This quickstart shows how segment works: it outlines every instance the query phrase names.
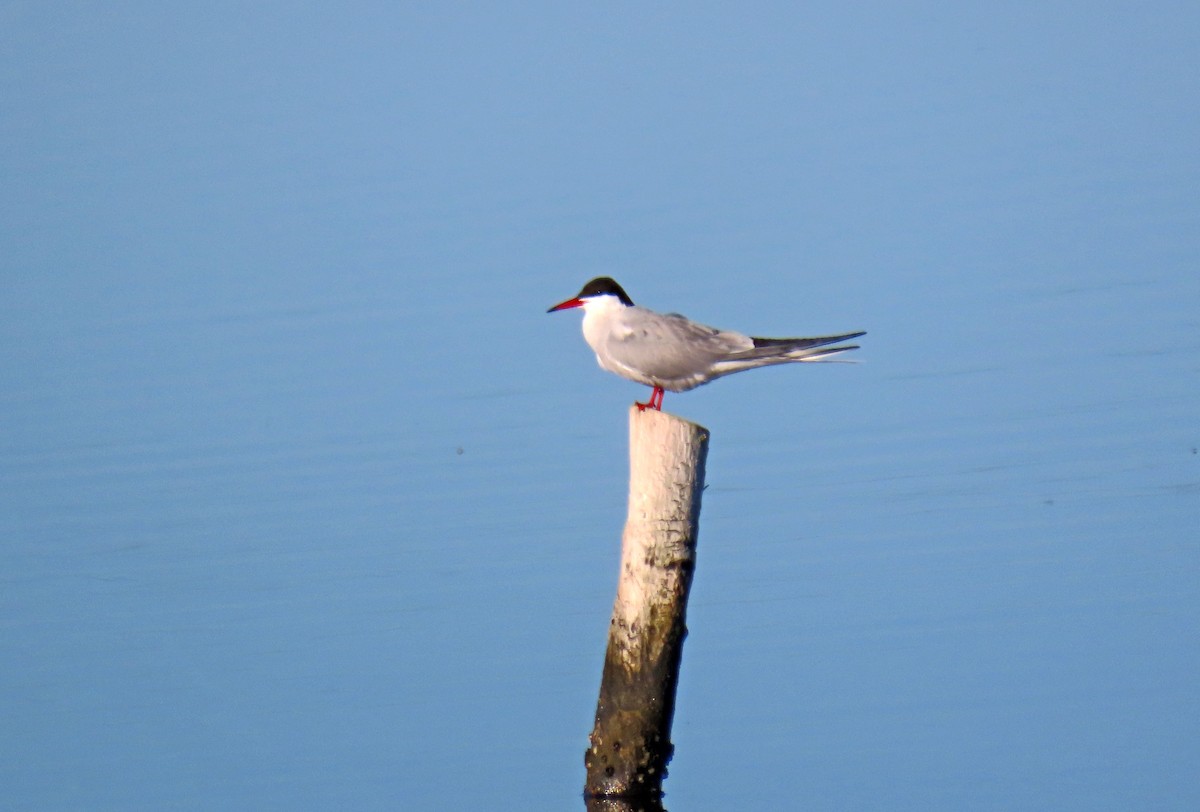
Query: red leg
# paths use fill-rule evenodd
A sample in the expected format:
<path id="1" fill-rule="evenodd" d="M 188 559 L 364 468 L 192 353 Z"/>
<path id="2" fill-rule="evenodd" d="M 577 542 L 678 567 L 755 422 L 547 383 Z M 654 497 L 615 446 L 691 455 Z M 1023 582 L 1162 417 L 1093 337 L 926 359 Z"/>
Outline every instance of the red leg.
<path id="1" fill-rule="evenodd" d="M 634 402 L 640 412 L 650 408 L 661 411 L 662 401 L 664 394 L 664 390 L 660 387 L 654 387 L 651 395 L 646 403 Z"/>

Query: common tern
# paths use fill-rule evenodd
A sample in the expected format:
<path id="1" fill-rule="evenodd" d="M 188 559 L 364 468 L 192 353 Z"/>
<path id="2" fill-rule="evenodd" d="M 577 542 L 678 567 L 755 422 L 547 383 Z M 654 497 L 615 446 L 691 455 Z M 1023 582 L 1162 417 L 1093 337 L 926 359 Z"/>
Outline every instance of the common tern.
<path id="1" fill-rule="evenodd" d="M 594 352 L 601 368 L 632 381 L 653 387 L 653 392 L 646 403 L 634 403 L 640 410 L 651 409 L 661 410 L 664 391 L 683 392 L 729 374 L 759 367 L 786 363 L 827 361 L 833 355 L 856 349 L 857 345 L 828 346 L 862 336 L 865 332 L 810 338 L 759 338 L 698 324 L 678 314 L 661 314 L 635 304 L 617 282 L 608 277 L 599 277 L 588 282 L 576 296 L 549 308 L 548 313 L 578 307 L 584 310 L 582 328 L 585 339 Z"/>

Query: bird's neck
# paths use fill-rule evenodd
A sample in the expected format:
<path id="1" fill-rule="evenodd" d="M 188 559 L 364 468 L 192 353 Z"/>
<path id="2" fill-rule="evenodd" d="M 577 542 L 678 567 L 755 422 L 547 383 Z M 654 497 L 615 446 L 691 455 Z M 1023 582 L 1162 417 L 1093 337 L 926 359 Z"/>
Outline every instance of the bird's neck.
<path id="1" fill-rule="evenodd" d="M 590 301 L 586 304 L 582 327 L 585 339 L 593 349 L 604 342 L 613 329 L 614 323 L 620 319 L 629 308 L 623 304 L 615 297 L 605 296 Z"/>

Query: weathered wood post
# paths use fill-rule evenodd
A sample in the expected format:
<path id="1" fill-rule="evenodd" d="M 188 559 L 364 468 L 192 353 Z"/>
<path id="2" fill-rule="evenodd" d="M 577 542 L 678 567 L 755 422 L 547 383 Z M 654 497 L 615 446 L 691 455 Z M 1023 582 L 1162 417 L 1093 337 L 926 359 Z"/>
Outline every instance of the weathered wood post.
<path id="1" fill-rule="evenodd" d="M 638 411 L 635 406 L 630 413 L 630 484 L 627 521 L 623 533 L 619 582 L 611 621 L 594 728 L 585 757 L 586 773 L 585 795 L 592 797 L 658 797 L 673 749 L 670 735 L 685 627 L 686 605 L 692 578 L 709 430 L 658 410 Z"/>

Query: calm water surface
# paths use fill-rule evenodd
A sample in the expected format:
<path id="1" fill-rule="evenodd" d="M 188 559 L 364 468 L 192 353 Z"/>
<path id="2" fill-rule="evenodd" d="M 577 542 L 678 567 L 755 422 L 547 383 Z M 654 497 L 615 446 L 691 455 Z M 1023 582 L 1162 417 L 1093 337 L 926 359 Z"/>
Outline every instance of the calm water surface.
<path id="1" fill-rule="evenodd" d="M 645 305 L 764 335 L 867 329 L 860 364 L 764 370 L 666 399 L 666 408 L 713 431 L 667 802 L 668 809 L 1196 809 L 1200 654 L 1200 316 L 1197 112 L 1195 10 L 1163 4 L 1099 19 L 1082 6 L 858 18 L 840 8 L 651 15 L 547 8 L 503 18 L 362 5 L 352 14 L 169 12 L 153 7 L 79 11 L 15 4 L 1 12 L 7 113 L 0 137 L 4 183 L 0 319 L 0 806 L 15 809 L 578 809 L 625 509 L 627 405 L 646 393 L 595 368 L 573 314 L 543 314 L 593 275 L 612 273 Z"/>

